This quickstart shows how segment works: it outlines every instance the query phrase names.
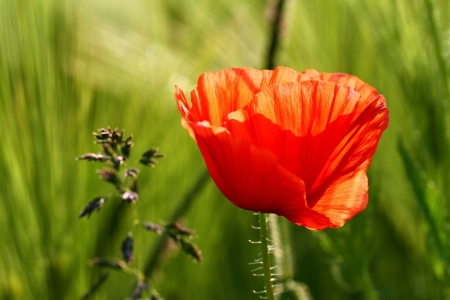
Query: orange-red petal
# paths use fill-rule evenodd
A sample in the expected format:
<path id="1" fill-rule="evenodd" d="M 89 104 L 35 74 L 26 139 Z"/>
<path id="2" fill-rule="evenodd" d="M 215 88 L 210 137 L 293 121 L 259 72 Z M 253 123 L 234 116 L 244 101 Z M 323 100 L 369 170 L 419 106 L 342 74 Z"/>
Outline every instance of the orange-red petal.
<path id="1" fill-rule="evenodd" d="M 206 121 L 194 125 L 198 145 L 201 151 L 211 175 L 219 188 L 228 199 L 241 208 L 249 210 L 271 212 L 278 211 L 295 196 L 299 205 L 305 206 L 305 191 L 303 182 L 279 166 L 276 156 L 268 151 L 259 149 L 253 146 L 247 140 L 235 138 L 223 128 L 212 128 Z M 272 201 L 278 195 L 282 196 L 279 201 Z"/>
<path id="2" fill-rule="evenodd" d="M 366 172 L 381 135 L 388 125 L 388 113 L 384 99 L 377 91 L 354 76 L 343 74 L 319 73 L 313 70 L 298 73 L 288 68 L 280 67 L 273 71 L 259 71 L 251 69 L 228 69 L 215 73 L 205 73 L 199 79 L 197 88 L 191 92 L 192 108 L 190 108 L 182 91 L 177 88 L 175 95 L 184 124 L 198 144 L 212 177 L 225 196 L 236 205 L 244 209 L 275 213 L 284 216 L 292 222 L 314 229 L 342 226 L 346 221 L 366 207 L 368 189 Z"/>
<path id="3" fill-rule="evenodd" d="M 341 227 L 350 219 L 357 214 L 364 210 L 368 202 L 368 180 L 366 174 L 370 161 L 366 160 L 357 168 L 351 172 L 338 175 L 330 185 L 325 184 L 326 188 L 323 194 L 316 194 L 311 197 L 316 197 L 319 199 L 310 199 L 310 202 L 315 202 L 315 206 L 311 209 L 326 216 L 330 219 L 331 227 Z"/>
<path id="4" fill-rule="evenodd" d="M 250 102 L 255 94 L 268 85 L 278 82 L 291 82 L 304 80 L 310 78 L 306 75 L 295 71 L 286 67 L 279 67 L 273 71 L 267 70 L 262 71 L 249 68 L 238 69 L 232 68 L 217 72 L 205 73 L 199 77 L 197 86 L 191 93 L 192 109 L 191 114 L 196 121 L 208 120 L 214 126 L 220 126 L 228 114 L 243 107 Z"/>
<path id="5" fill-rule="evenodd" d="M 217 186 L 228 199 L 238 207 L 248 210 L 274 213 L 285 216 L 292 221 L 308 227 L 327 227 L 331 225 L 327 217 L 306 207 L 304 183 L 298 178 L 280 165 L 276 156 L 271 152 L 257 148 L 244 139 L 236 138 L 224 129 L 211 127 L 206 121 L 193 126 L 198 144 L 210 173 Z"/>
<path id="6" fill-rule="evenodd" d="M 321 80 L 326 81 L 332 82 L 344 85 L 360 93 L 362 98 L 374 98 L 378 97 L 378 93 L 375 88 L 362 81 L 362 80 L 355 76 L 343 73 L 325 73 L 327 72 L 320 73 L 314 70 L 305 70 L 304 74 L 312 78 L 316 78 Z"/>
<path id="7" fill-rule="evenodd" d="M 195 134 L 190 124 L 192 123 L 192 117 L 190 111 L 190 107 L 185 96 L 184 92 L 176 85 L 175 86 L 175 93 L 174 95 L 177 102 L 177 106 L 180 113 L 182 115 L 181 124 L 188 132 L 191 137 L 195 140 Z"/>
<path id="8" fill-rule="evenodd" d="M 305 182 L 308 207 L 329 217 L 333 226 L 342 226 L 343 222 L 363 209 L 367 202 L 367 180 L 365 174 L 382 132 L 387 126 L 387 110 L 383 98 L 361 99 L 360 95 L 347 87 L 330 82 L 312 80 L 299 83 L 283 83 L 272 85 L 263 90 L 244 108 L 229 115 L 227 126 L 232 135 L 249 141 L 258 148 L 268 150 L 277 156 L 281 165 Z M 341 192 L 348 191 L 346 195 Z"/>

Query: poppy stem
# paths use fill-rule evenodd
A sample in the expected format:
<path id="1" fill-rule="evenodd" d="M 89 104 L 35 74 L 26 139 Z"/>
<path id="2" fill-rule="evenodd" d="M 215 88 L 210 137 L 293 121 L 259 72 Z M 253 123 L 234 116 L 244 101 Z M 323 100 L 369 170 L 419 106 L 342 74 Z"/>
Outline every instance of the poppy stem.
<path id="1" fill-rule="evenodd" d="M 266 295 L 268 300 L 275 300 L 274 291 L 272 281 L 270 258 L 269 246 L 268 227 L 267 214 L 265 213 L 259 212 L 260 234 L 260 240 L 262 248 L 262 258 L 264 275 L 264 279 Z"/>

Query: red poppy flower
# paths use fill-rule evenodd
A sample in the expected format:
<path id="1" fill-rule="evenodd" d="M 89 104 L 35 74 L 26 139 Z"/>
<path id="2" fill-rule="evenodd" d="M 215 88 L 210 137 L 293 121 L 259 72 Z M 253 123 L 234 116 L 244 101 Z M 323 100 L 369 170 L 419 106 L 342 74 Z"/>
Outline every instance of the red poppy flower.
<path id="1" fill-rule="evenodd" d="M 197 143 L 212 177 L 220 190 L 231 202 L 243 209 L 278 214 L 299 225 L 318 230 L 330 227 L 339 227 L 366 207 L 368 199 L 368 182 L 366 173 L 382 133 L 388 127 L 388 111 L 384 97 L 378 94 L 376 90 L 356 77 L 344 74 L 319 73 L 313 70 L 300 73 L 285 67 L 280 67 L 273 71 L 261 71 L 248 68 L 240 69 L 227 69 L 214 73 L 206 73 L 200 76 L 197 86 L 191 93 L 192 106 L 189 105 L 183 92 L 176 86 L 175 95 L 183 123 Z"/>

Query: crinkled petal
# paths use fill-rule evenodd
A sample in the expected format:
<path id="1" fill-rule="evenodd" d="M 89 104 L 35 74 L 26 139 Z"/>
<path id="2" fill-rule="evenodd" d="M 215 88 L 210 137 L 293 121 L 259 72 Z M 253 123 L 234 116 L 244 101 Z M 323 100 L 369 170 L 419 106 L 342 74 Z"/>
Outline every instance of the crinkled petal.
<path id="1" fill-rule="evenodd" d="M 357 214 L 364 210 L 368 202 L 368 180 L 366 174 L 367 169 L 371 160 L 367 160 L 354 171 L 349 173 L 339 175 L 331 185 L 324 184 L 326 188 L 324 193 L 320 195 L 316 194 L 312 196 L 320 199 L 311 199 L 311 195 L 309 202 L 316 202 L 312 209 L 326 216 L 330 219 L 331 227 L 341 227 L 350 219 Z"/>
<path id="2" fill-rule="evenodd" d="M 205 122 L 194 124 L 198 145 L 201 151 L 211 175 L 219 188 L 228 199 L 238 206 L 244 209 L 267 212 L 279 211 L 284 204 L 292 199 L 292 195 L 295 195 L 296 201 L 305 206 L 305 192 L 304 183 L 278 165 L 276 156 L 267 151 L 256 148 L 245 140 L 235 138 L 224 129 L 211 127 Z"/>
<path id="3" fill-rule="evenodd" d="M 360 111 L 357 109 L 362 103 L 358 102 L 360 95 L 347 87 L 330 82 L 326 82 L 318 80 L 308 80 L 297 83 L 280 83 L 274 84 L 266 88 L 256 95 L 254 99 L 245 107 L 242 110 L 249 115 L 261 114 L 282 128 L 291 131 L 298 136 L 313 136 L 323 131 L 340 116 Z"/>
<path id="4" fill-rule="evenodd" d="M 262 91 L 244 108 L 229 115 L 229 119 L 234 119 L 242 122 L 250 118 L 253 130 L 249 130 L 244 138 L 250 140 L 255 140 L 255 146 L 270 150 L 277 155 L 283 165 L 304 181 L 308 191 L 313 192 L 314 184 L 320 183 L 319 173 L 327 164 L 332 152 L 345 136 L 353 115 L 348 114 L 355 109 L 359 95 L 348 88 L 331 83 L 317 80 L 311 80 L 298 83 L 282 83 L 271 85 Z M 271 124 L 275 124 L 280 128 L 272 132 L 267 128 L 272 128 Z M 280 142 L 279 138 L 285 139 L 284 143 Z M 292 133 L 287 135 L 283 130 Z"/>
<path id="5" fill-rule="evenodd" d="M 298 177 L 302 172 L 304 165 L 301 160 L 302 146 L 305 146 L 304 138 L 296 136 L 289 130 L 282 129 L 279 125 L 272 122 L 272 121 L 261 114 L 254 114 L 243 120 L 233 119 L 237 114 L 230 114 L 230 118 L 225 125 L 230 134 L 235 138 L 247 141 L 256 148 L 266 150 L 273 154 L 277 159 L 279 164 L 296 176 Z"/>
<path id="6" fill-rule="evenodd" d="M 228 114 L 241 108 L 250 102 L 255 94 L 268 85 L 279 82 L 293 82 L 308 79 L 310 78 L 306 75 L 295 71 L 286 67 L 279 67 L 273 71 L 269 70 L 262 71 L 249 68 L 238 69 L 234 68 L 226 69 L 222 71 L 218 72 L 205 73 L 199 77 L 197 87 L 191 93 L 192 108 L 191 115 L 195 121 L 200 121 L 207 120 L 214 126 L 221 126 L 225 118 Z"/>
<path id="7" fill-rule="evenodd" d="M 307 193 L 307 202 L 309 207 L 329 217 L 334 226 L 342 226 L 343 222 L 363 209 L 367 202 L 367 180 L 365 172 L 376 149 L 378 141 L 388 122 L 388 114 L 384 99 L 380 96 L 371 100 L 367 98 L 361 99 L 360 95 L 348 87 L 330 82 L 312 80 L 299 83 L 280 83 L 268 87 L 255 96 L 255 99 L 242 109 L 229 115 L 228 130 L 234 135 L 247 140 L 257 147 L 272 152 L 278 157 L 280 164 L 305 182 Z M 352 189 L 352 193 L 344 194 L 340 191 Z"/>
<path id="8" fill-rule="evenodd" d="M 378 97 L 378 93 L 376 89 L 364 82 L 356 76 L 350 75 L 343 73 L 320 73 L 314 70 L 305 70 L 304 74 L 309 76 L 312 78 L 316 78 L 321 80 L 326 81 L 332 82 L 344 85 L 360 93 L 362 98 L 367 98 L 372 99 Z"/>
<path id="9" fill-rule="evenodd" d="M 354 76 L 343 74 L 319 73 L 313 70 L 298 73 L 288 68 L 281 67 L 273 71 L 259 71 L 251 69 L 228 69 L 215 73 L 206 73 L 199 78 L 198 87 L 191 92 L 192 108 L 190 108 L 182 91 L 177 88 L 176 95 L 179 110 L 183 117 L 183 124 L 196 139 L 211 174 L 219 188 L 230 201 L 244 209 L 275 213 L 284 216 L 292 222 L 313 229 L 342 226 L 346 221 L 366 207 L 368 187 L 366 173 L 382 133 L 388 125 L 388 111 L 383 98 L 377 91 Z"/>
<path id="10" fill-rule="evenodd" d="M 306 207 L 304 183 L 278 163 L 276 156 L 268 151 L 259 149 L 255 147 L 245 140 L 234 137 L 223 128 L 212 128 L 206 121 L 193 126 L 198 144 L 210 173 L 217 186 L 226 197 L 238 207 L 248 210 L 274 213 L 284 216 L 293 222 L 312 228 L 328 227 L 331 225 L 327 217 Z"/>
<path id="11" fill-rule="evenodd" d="M 181 123 L 183 127 L 187 130 L 188 130 L 189 135 L 195 140 L 195 135 L 190 124 L 193 122 L 192 117 L 190 111 L 190 107 L 188 103 L 184 93 L 179 87 L 175 85 L 175 94 L 174 94 L 176 101 L 178 110 L 182 116 Z"/>

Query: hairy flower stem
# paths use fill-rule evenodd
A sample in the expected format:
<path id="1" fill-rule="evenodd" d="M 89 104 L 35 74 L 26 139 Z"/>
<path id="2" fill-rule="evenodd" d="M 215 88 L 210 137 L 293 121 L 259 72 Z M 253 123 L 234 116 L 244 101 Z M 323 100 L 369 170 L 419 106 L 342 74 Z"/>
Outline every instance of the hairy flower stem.
<path id="1" fill-rule="evenodd" d="M 272 281 L 271 267 L 270 258 L 269 246 L 268 242 L 269 238 L 268 233 L 268 227 L 267 214 L 261 212 L 259 213 L 260 231 L 260 239 L 262 250 L 262 254 L 261 252 L 263 264 L 264 278 L 266 294 L 268 300 L 275 300 L 274 291 Z"/>

